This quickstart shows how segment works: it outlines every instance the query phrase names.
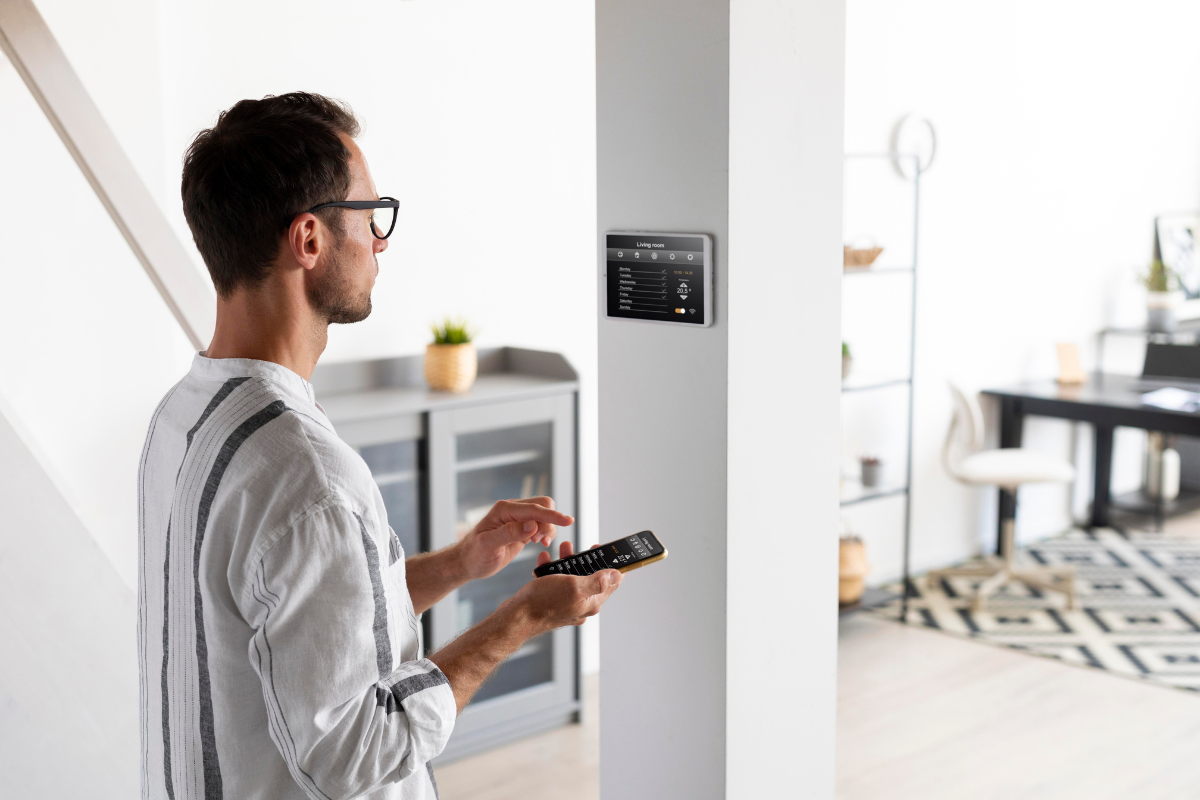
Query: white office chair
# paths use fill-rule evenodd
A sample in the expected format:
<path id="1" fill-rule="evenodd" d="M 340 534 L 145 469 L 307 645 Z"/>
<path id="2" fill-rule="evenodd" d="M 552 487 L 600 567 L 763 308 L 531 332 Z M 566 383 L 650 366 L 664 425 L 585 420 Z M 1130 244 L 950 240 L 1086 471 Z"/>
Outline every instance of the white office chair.
<path id="1" fill-rule="evenodd" d="M 1013 560 L 1015 553 L 1015 498 L 1018 487 L 1026 483 L 1049 482 L 1072 482 L 1075 468 L 1065 460 L 1023 448 L 1005 448 L 980 451 L 984 429 L 982 411 L 975 397 L 950 384 L 955 406 L 954 415 L 943 447 L 942 458 L 945 469 L 954 479 L 971 486 L 997 486 L 1013 495 L 1012 515 L 1001 519 L 1001 556 L 988 558 L 978 566 L 951 568 L 933 571 L 927 577 L 929 587 L 935 587 L 942 578 L 961 576 L 983 578 L 972 600 L 972 608 L 981 610 L 988 597 L 1012 580 L 1040 589 L 1064 593 L 1067 598 L 1067 608 L 1073 608 L 1075 603 L 1074 567 L 1016 567 Z M 968 453 L 955 461 L 952 455 L 961 449 Z"/>

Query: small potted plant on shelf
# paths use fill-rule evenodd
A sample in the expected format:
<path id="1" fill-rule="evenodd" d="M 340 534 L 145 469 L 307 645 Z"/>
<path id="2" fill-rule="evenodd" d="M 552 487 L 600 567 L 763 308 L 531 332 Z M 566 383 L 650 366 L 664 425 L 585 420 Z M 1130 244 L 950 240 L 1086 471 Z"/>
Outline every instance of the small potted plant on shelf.
<path id="1" fill-rule="evenodd" d="M 844 382 L 850 373 L 853 361 L 849 345 L 844 340 L 842 343 L 842 379 Z"/>
<path id="2" fill-rule="evenodd" d="M 872 456 L 862 456 L 860 459 L 860 476 L 862 486 L 866 488 L 873 488 L 877 487 L 881 484 L 883 464 L 880 458 Z"/>
<path id="3" fill-rule="evenodd" d="M 478 369 L 477 355 L 473 342 L 475 331 L 471 330 L 465 321 L 448 318 L 441 323 L 431 326 L 434 341 L 427 346 L 424 364 L 424 373 L 427 382 L 432 389 L 457 393 L 465 392 L 473 385 Z"/>
<path id="4" fill-rule="evenodd" d="M 1176 329 L 1178 322 L 1176 311 L 1182 298 L 1178 290 L 1178 279 L 1174 272 L 1159 259 L 1155 259 L 1142 277 L 1143 284 L 1147 290 L 1147 328 L 1152 332 L 1170 333 Z"/>

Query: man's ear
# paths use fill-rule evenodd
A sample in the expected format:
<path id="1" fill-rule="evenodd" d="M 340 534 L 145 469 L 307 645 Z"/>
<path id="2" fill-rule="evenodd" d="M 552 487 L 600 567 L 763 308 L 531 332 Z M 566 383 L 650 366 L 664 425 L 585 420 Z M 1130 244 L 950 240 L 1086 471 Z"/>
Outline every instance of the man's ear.
<path id="1" fill-rule="evenodd" d="M 324 229 L 315 215 L 311 213 L 305 213 L 297 216 L 290 225 L 287 234 L 285 245 L 295 262 L 305 269 L 311 270 L 317 265 L 320 253 L 324 244 L 322 240 Z"/>

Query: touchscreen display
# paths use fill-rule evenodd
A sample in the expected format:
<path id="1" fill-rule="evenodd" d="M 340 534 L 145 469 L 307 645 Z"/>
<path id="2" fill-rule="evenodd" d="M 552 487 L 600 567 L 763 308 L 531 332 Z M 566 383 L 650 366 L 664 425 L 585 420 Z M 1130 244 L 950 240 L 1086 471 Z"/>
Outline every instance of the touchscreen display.
<path id="1" fill-rule="evenodd" d="M 580 575 L 590 575 L 599 570 L 611 568 L 618 569 L 643 560 L 662 554 L 665 550 L 651 531 L 644 531 L 637 534 L 609 543 L 597 548 L 587 550 L 562 560 L 551 562 L 536 568 L 535 575 L 559 574 Z"/>
<path id="2" fill-rule="evenodd" d="M 603 559 L 607 567 L 615 568 L 659 554 L 664 550 L 655 537 L 650 532 L 643 532 L 611 543 L 596 549 L 603 554 Z"/>
<path id="3" fill-rule="evenodd" d="M 611 317 L 705 325 L 704 237 L 699 236 L 666 236 L 650 234 L 608 234 L 606 238 L 607 282 L 607 315 Z"/>

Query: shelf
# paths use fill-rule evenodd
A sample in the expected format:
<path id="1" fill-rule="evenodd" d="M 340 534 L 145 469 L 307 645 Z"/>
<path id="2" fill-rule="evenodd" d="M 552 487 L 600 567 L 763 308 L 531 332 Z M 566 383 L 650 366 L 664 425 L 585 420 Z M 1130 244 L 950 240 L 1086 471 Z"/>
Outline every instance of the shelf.
<path id="1" fill-rule="evenodd" d="M 867 587 L 864 591 L 863 595 L 857 603 L 839 607 L 839 614 L 843 615 L 865 610 L 883 607 L 899 599 L 900 595 L 886 590 Z"/>
<path id="2" fill-rule="evenodd" d="M 855 384 L 851 382 L 844 382 L 842 386 L 842 394 L 848 393 L 868 391 L 898 386 L 903 386 L 907 385 L 911 382 L 911 378 L 896 378 L 894 379 L 888 379 L 875 382 L 869 382 L 861 384 Z"/>
<path id="3" fill-rule="evenodd" d="M 1171 332 L 1151 331 L 1143 326 L 1136 327 L 1108 326 L 1101 329 L 1099 333 L 1103 335 L 1159 336 L 1189 335 L 1194 336 L 1200 333 L 1200 318 L 1179 320 L 1177 329 Z"/>
<path id="4" fill-rule="evenodd" d="M 410 470 L 406 471 L 401 471 L 377 474 L 372 476 L 378 486 L 382 487 L 388 485 L 412 481 L 417 478 L 417 474 L 415 470 Z"/>
<path id="5" fill-rule="evenodd" d="M 856 482 L 848 482 L 844 485 L 840 500 L 840 506 L 844 507 L 858 504 L 878 499 L 905 495 L 908 491 L 908 487 L 903 485 L 893 485 L 867 488 Z"/>
<path id="6" fill-rule="evenodd" d="M 913 272 L 913 267 L 893 266 L 875 267 L 869 266 L 867 267 L 844 267 L 843 276 L 874 274 L 908 274 Z"/>
<path id="7" fill-rule="evenodd" d="M 538 450 L 526 450 L 467 460 L 457 462 L 455 468 L 458 473 L 497 468 L 536 461 L 543 458 L 548 454 Z"/>

